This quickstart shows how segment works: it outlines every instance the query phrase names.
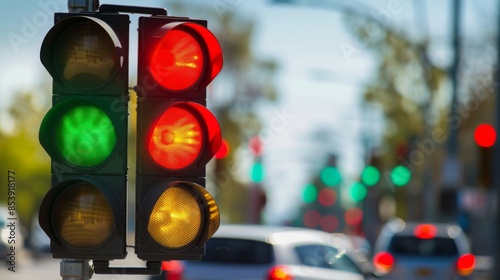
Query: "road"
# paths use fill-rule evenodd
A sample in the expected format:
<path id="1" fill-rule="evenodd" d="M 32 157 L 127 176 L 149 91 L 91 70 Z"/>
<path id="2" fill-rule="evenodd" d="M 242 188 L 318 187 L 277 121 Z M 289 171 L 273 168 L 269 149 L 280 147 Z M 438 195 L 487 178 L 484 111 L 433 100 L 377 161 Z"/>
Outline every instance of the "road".
<path id="1" fill-rule="evenodd" d="M 33 258 L 27 253 L 23 251 L 16 260 L 15 272 L 9 271 L 3 260 L 0 266 L 0 279 L 5 280 L 58 280 L 62 279 L 60 275 L 60 259 L 53 259 L 48 255 L 37 259 Z M 491 257 L 479 256 L 477 258 L 477 270 L 474 274 L 473 280 L 492 280 L 490 276 L 491 265 L 493 264 Z M 143 275 L 93 275 L 91 279 L 96 280 L 147 280 L 149 276 Z M 111 266 L 134 266 L 132 267 L 144 266 L 144 262 L 136 258 L 134 252 L 130 252 L 125 260 L 116 261 L 111 263 Z"/>

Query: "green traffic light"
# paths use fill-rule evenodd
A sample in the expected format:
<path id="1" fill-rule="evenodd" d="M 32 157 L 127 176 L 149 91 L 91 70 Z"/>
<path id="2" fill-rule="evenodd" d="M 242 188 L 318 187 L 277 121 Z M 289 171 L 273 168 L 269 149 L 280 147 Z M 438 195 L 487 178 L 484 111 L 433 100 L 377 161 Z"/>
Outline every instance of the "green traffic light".
<path id="1" fill-rule="evenodd" d="M 311 203 L 315 201 L 317 199 L 318 193 L 316 186 L 312 184 L 309 184 L 305 186 L 303 194 L 303 201 L 306 203 Z"/>
<path id="2" fill-rule="evenodd" d="M 365 186 L 361 183 L 359 182 L 357 182 L 350 186 L 349 192 L 350 198 L 355 202 L 359 202 L 363 200 L 366 196 L 367 194 L 367 190 Z"/>
<path id="3" fill-rule="evenodd" d="M 337 167 L 329 166 L 324 168 L 321 172 L 320 176 L 321 180 L 325 185 L 330 186 L 335 186 L 340 184 L 342 179 L 341 176 L 340 172 Z"/>
<path id="4" fill-rule="evenodd" d="M 250 171 L 250 178 L 252 182 L 256 183 L 260 183 L 264 180 L 265 172 L 263 164 L 261 162 L 257 162 L 253 164 Z"/>
<path id="5" fill-rule="evenodd" d="M 378 183 L 378 182 L 380 178 L 380 173 L 378 169 L 376 167 L 372 166 L 368 166 L 364 168 L 361 174 L 361 179 L 363 183 L 367 186 L 373 186 Z"/>
<path id="6" fill-rule="evenodd" d="M 75 166 L 86 167 L 96 166 L 106 160 L 112 152 L 116 144 L 116 137 L 113 125 L 109 117 L 100 109 L 94 106 L 88 105 L 80 105 L 70 110 L 61 117 L 60 121 L 55 130 L 56 140 L 56 146 L 64 159 Z"/>
<path id="7" fill-rule="evenodd" d="M 407 167 L 400 165 L 398 166 L 397 166 L 392 170 L 390 174 L 390 178 L 393 184 L 400 187 L 405 186 L 409 182 L 411 178 L 411 173 L 410 171 Z"/>

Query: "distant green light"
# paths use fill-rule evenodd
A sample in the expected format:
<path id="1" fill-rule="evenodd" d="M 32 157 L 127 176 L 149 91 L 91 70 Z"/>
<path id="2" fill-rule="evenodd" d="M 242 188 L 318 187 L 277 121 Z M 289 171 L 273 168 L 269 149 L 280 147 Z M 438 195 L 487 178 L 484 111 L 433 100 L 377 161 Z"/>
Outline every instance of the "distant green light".
<path id="1" fill-rule="evenodd" d="M 340 172 L 337 167 L 330 166 L 325 168 L 321 171 L 320 177 L 322 182 L 327 186 L 335 186 L 340 184 L 342 179 L 341 176 Z"/>
<path id="2" fill-rule="evenodd" d="M 263 164 L 261 162 L 257 162 L 253 164 L 250 170 L 250 178 L 252 182 L 256 183 L 260 183 L 264 180 L 265 172 Z"/>
<path id="3" fill-rule="evenodd" d="M 349 192 L 350 198 L 355 202 L 359 202 L 363 200 L 366 196 L 367 194 L 367 190 L 365 186 L 361 183 L 359 182 L 357 182 L 350 186 Z"/>
<path id="4" fill-rule="evenodd" d="M 363 183 L 367 186 L 373 186 L 378 183 L 378 182 L 380 178 L 380 173 L 378 169 L 376 167 L 372 166 L 368 166 L 364 168 L 361 174 L 361 179 Z"/>
<path id="5" fill-rule="evenodd" d="M 314 202 L 317 198 L 318 192 L 316 186 L 312 184 L 309 184 L 305 186 L 303 194 L 303 201 L 306 203 L 310 203 Z"/>
<path id="6" fill-rule="evenodd" d="M 411 178 L 411 174 L 410 170 L 407 167 L 400 165 L 398 166 L 397 166 L 391 171 L 390 176 L 391 180 L 393 184 L 400 187 L 405 186 L 409 182 Z"/>
<path id="7" fill-rule="evenodd" d="M 56 138 L 55 143 L 63 158 L 70 163 L 76 166 L 83 167 L 91 167 L 100 164 L 110 156 L 116 144 L 116 137 L 114 128 L 112 123 L 108 116 L 100 109 L 94 106 L 86 105 L 82 105 L 69 110 L 60 120 L 55 130 Z"/>

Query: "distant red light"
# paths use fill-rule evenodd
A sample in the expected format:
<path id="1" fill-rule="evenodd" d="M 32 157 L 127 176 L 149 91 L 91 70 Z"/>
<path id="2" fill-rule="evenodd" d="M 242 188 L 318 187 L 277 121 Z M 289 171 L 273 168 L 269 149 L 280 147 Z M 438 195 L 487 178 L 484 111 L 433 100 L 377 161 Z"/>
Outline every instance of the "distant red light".
<path id="1" fill-rule="evenodd" d="M 338 228 L 339 222 L 337 217 L 333 215 L 327 215 L 323 217 L 322 216 L 320 223 L 321 229 L 326 232 L 333 232 L 337 230 Z"/>
<path id="2" fill-rule="evenodd" d="M 435 237 L 437 232 L 437 228 L 433 225 L 429 224 L 421 224 L 417 226 L 414 231 L 414 235 L 418 238 L 423 239 L 430 239 Z"/>
<path id="3" fill-rule="evenodd" d="M 484 148 L 492 147 L 494 144 L 496 140 L 496 132 L 492 125 L 486 124 L 482 124 L 478 126 L 477 125 L 474 135 L 475 142 L 481 147 L 486 147 Z"/>
<path id="4" fill-rule="evenodd" d="M 317 211 L 313 210 L 309 210 L 304 214 L 303 221 L 304 225 L 307 227 L 311 228 L 315 228 L 320 224 L 321 220 L 321 214 Z"/>
<path id="5" fill-rule="evenodd" d="M 379 271 L 383 273 L 387 273 L 391 271 L 393 267 L 395 262 L 394 258 L 390 253 L 386 252 L 379 252 L 374 256 L 373 261 L 374 267 Z"/>
<path id="6" fill-rule="evenodd" d="M 293 280 L 293 276 L 289 273 L 288 269 L 284 266 L 275 266 L 270 269 L 268 273 L 268 277 L 267 280 Z"/>
<path id="7" fill-rule="evenodd" d="M 457 261 L 457 269 L 458 273 L 462 276 L 466 276 L 471 274 L 473 271 L 475 267 L 475 256 L 472 254 L 465 254 L 461 256 L 460 256 L 458 260 Z"/>
<path id="8" fill-rule="evenodd" d="M 263 152 L 263 145 L 262 140 L 257 136 L 253 136 L 249 141 L 249 147 L 251 152 L 256 156 L 261 156 Z"/>
<path id="9" fill-rule="evenodd" d="M 344 213 L 346 223 L 353 226 L 361 223 L 363 218 L 363 212 L 361 209 L 354 207 L 346 210 L 345 215 Z"/>
<path id="10" fill-rule="evenodd" d="M 321 205 L 325 207 L 333 206 L 335 204 L 337 197 L 335 190 L 327 188 L 323 188 L 319 193 L 318 197 L 318 201 L 320 204 Z"/>
<path id="11" fill-rule="evenodd" d="M 226 157 L 229 153 L 230 152 L 229 143 L 226 141 L 228 140 L 223 139 L 220 148 L 217 153 L 216 153 L 214 157 L 217 159 L 222 159 Z"/>

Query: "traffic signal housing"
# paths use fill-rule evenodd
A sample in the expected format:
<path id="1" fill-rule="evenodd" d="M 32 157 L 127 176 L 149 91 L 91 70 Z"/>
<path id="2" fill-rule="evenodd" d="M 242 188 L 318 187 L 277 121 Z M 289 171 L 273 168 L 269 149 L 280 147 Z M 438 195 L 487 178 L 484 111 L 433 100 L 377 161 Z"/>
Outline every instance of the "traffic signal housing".
<path id="1" fill-rule="evenodd" d="M 478 181 L 478 186 L 485 188 L 489 188 L 492 184 L 494 171 L 493 164 L 493 147 L 495 143 L 496 139 L 496 132 L 493 126 L 486 124 L 481 124 L 476 127 L 474 134 L 474 139 L 478 147 L 479 152 Z"/>
<path id="2" fill-rule="evenodd" d="M 219 211 L 214 199 L 205 188 L 205 165 L 219 150 L 222 140 L 220 127 L 216 118 L 206 107 L 206 87 L 222 69 L 222 52 L 219 44 L 214 35 L 208 30 L 206 21 L 164 16 L 139 17 L 138 75 L 137 90 L 138 94 L 136 196 L 136 241 L 135 252 L 140 259 L 151 261 L 179 259 L 200 259 L 204 253 L 204 244 L 217 230 L 220 222 Z"/>
<path id="3" fill-rule="evenodd" d="M 41 46 L 40 60 L 53 79 L 52 94 L 52 107 L 47 113 L 42 121 L 39 133 L 39 141 L 51 158 L 51 188 L 43 199 L 39 212 L 39 221 L 42 228 L 51 239 L 51 252 L 55 258 L 92 259 L 97 260 L 123 259 L 126 255 L 126 201 L 127 171 L 128 63 L 129 17 L 121 14 L 95 13 L 54 13 L 54 25 L 47 34 Z"/>

